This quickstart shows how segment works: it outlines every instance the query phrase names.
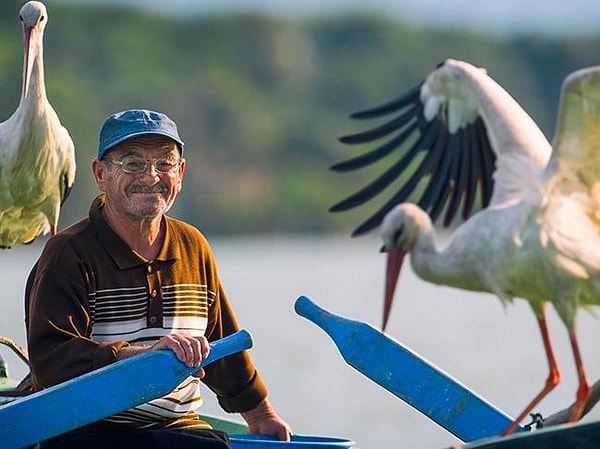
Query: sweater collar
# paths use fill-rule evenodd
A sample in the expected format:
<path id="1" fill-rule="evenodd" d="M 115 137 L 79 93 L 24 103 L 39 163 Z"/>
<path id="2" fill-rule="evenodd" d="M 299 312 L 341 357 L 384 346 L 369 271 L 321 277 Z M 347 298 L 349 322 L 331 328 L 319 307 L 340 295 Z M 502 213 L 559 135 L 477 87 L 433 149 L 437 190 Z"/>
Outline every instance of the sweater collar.
<path id="1" fill-rule="evenodd" d="M 133 251 L 126 243 L 109 225 L 106 221 L 101 211 L 104 206 L 106 201 L 105 194 L 100 194 L 95 198 L 90 207 L 89 216 L 91 224 L 97 231 L 98 237 L 104 247 L 117 266 L 121 269 L 125 269 L 147 264 L 149 262 Z M 165 238 L 161 249 L 155 261 L 162 262 L 180 258 L 180 252 L 176 245 L 171 244 L 173 237 L 171 220 L 164 215 L 165 227 Z"/>

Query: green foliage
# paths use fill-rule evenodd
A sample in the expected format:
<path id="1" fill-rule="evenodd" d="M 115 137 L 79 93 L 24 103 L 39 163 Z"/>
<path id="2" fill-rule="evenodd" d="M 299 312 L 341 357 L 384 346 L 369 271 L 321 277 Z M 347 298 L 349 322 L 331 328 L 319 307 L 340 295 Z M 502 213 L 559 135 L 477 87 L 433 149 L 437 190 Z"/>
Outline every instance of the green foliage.
<path id="1" fill-rule="evenodd" d="M 333 215 L 327 209 L 371 180 L 375 170 L 342 175 L 328 171 L 329 166 L 365 150 L 341 146 L 337 138 L 366 126 L 348 119 L 349 113 L 387 101 L 418 82 L 438 63 L 448 57 L 464 59 L 485 67 L 530 112 L 550 137 L 562 79 L 572 70 L 600 62 L 598 38 L 557 40 L 528 36 L 505 41 L 467 33 L 435 31 L 379 17 L 353 16 L 305 21 L 278 20 L 252 14 L 179 20 L 116 7 L 81 7 L 50 5 L 45 38 L 46 85 L 49 98 L 76 143 L 78 171 L 75 189 L 62 210 L 61 228 L 86 215 L 89 202 L 97 192 L 88 168 L 96 150 L 98 129 L 107 114 L 131 107 L 153 108 L 168 113 L 178 124 L 186 145 L 187 170 L 184 187 L 172 214 L 194 223 L 209 234 L 349 231 L 370 210 Z M 10 1 L 0 5 L 0 96 L 0 117 L 8 117 L 18 105 L 21 80 L 22 50 L 18 11 L 22 3 Z"/>

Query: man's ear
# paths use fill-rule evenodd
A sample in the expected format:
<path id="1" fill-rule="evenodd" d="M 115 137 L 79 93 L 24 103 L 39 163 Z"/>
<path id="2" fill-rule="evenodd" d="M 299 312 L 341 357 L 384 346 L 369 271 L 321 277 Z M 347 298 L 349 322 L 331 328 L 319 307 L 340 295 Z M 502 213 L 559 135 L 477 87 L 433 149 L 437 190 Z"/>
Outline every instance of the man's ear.
<path id="1" fill-rule="evenodd" d="M 107 168 L 105 163 L 96 158 L 92 162 L 92 173 L 96 184 L 98 188 L 101 192 L 105 192 L 105 185 L 107 177 Z"/>

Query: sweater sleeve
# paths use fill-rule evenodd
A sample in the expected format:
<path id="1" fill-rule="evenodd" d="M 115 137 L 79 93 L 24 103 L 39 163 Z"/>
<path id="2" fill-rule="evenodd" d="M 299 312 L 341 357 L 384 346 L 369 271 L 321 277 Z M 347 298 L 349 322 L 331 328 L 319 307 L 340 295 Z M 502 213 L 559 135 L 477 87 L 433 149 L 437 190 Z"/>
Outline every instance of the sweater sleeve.
<path id="1" fill-rule="evenodd" d="M 33 386 L 36 391 L 65 381 L 104 366 L 115 361 L 118 350 L 129 343 L 119 342 L 109 344 L 96 342 L 90 339 L 92 325 L 88 308 L 87 291 L 83 282 L 78 283 L 73 273 L 66 273 L 44 265 L 43 258 L 31 273 L 27 283 L 26 293 L 26 316 L 27 340 Z"/>
<path id="2" fill-rule="evenodd" d="M 211 364 L 205 368 L 204 382 L 216 395 L 220 405 L 226 412 L 245 412 L 257 406 L 267 395 L 267 389 L 252 361 L 247 350 L 242 352 L 226 357 Z M 217 340 L 233 333 L 239 329 L 234 313 L 222 287 L 219 287 L 217 296 L 209 311 L 209 325 L 206 336 L 209 341 Z"/>

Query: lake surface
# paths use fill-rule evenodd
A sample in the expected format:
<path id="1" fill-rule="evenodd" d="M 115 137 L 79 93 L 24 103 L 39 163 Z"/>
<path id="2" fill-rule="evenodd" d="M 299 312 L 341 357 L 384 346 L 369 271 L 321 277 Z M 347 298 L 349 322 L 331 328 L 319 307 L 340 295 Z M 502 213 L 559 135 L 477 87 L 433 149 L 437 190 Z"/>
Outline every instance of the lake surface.
<path id="1" fill-rule="evenodd" d="M 252 333 L 255 343 L 251 353 L 270 389 L 270 400 L 297 433 L 343 437 L 355 440 L 359 449 L 382 449 L 402 447 L 417 449 L 446 447 L 457 442 L 453 436 L 346 364 L 328 336 L 314 324 L 295 314 L 292 306 L 299 295 L 306 295 L 331 312 L 380 326 L 385 256 L 379 253 L 380 242 L 376 237 L 353 239 L 343 236 L 322 237 L 275 237 L 213 240 L 213 247 L 227 292 L 237 312 L 241 325 Z M 387 334 L 415 350 L 510 415 L 515 416 L 542 387 L 547 375 L 547 365 L 537 326 L 527 303 L 519 299 L 505 310 L 494 296 L 434 286 L 416 278 L 406 263 L 399 286 Z M 26 276 L 41 250 L 41 245 L 35 244 L 0 252 L 0 265 L 5 293 L 0 303 L 0 333 L 25 344 L 22 299 Z M 552 311 L 550 326 L 564 380 L 537 409 L 544 415 L 550 415 L 573 402 L 577 381 L 565 328 Z M 591 382 L 600 378 L 600 321 L 583 310 L 579 316 L 578 331 Z M 3 351 L 8 360 L 12 377 L 20 379 L 27 371 L 22 362 Z M 205 412 L 219 413 L 218 405 L 207 389 Z M 585 419 L 600 419 L 600 412 L 596 410 Z"/>

